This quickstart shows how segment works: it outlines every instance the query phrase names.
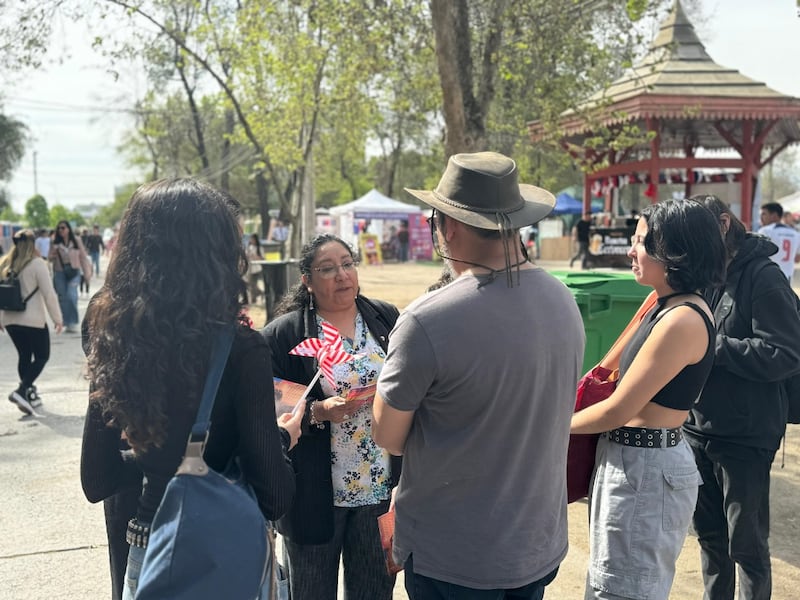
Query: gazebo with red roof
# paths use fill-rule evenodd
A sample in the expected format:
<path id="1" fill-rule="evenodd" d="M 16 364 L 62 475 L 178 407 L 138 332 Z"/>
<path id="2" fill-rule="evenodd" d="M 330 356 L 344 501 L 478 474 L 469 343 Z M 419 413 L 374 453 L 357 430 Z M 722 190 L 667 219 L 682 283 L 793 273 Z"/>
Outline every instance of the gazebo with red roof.
<path id="1" fill-rule="evenodd" d="M 716 64 L 707 53 L 680 4 L 677 0 L 642 61 L 607 89 L 597 93 L 578 109 L 562 114 L 559 134 L 562 145 L 588 168 L 585 176 L 583 199 L 585 210 L 589 210 L 592 184 L 601 181 L 618 183 L 620 177 L 648 184 L 648 197 L 657 201 L 659 181 L 669 172 L 681 173 L 679 180 L 685 184 L 685 194 L 689 197 L 699 169 L 732 169 L 741 183 L 741 218 L 750 227 L 755 184 L 759 171 L 789 145 L 800 141 L 800 99 L 784 95 L 731 69 Z M 618 148 L 614 141 L 630 126 L 637 126 L 650 139 L 626 148 Z M 587 148 L 583 143 L 601 127 L 613 132 L 602 147 Z M 528 123 L 532 141 L 538 141 L 546 135 L 543 125 L 539 121 Z M 697 156 L 700 149 L 707 151 L 735 150 L 739 157 Z"/>

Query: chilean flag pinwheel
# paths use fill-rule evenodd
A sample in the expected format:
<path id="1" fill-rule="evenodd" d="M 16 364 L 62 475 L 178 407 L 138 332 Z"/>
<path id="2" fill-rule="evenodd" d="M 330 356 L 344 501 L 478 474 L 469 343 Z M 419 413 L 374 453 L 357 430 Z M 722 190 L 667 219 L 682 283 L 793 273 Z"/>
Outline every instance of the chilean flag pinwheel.
<path id="1" fill-rule="evenodd" d="M 361 355 L 351 355 L 344 349 L 339 331 L 328 323 L 323 321 L 322 326 L 324 339 L 314 338 L 306 338 L 288 353 L 294 355 L 316 357 L 319 365 L 319 370 L 317 374 L 309 385 L 309 389 L 314 386 L 321 373 L 325 376 L 334 388 L 338 387 L 332 369 L 334 365 L 353 360 Z"/>

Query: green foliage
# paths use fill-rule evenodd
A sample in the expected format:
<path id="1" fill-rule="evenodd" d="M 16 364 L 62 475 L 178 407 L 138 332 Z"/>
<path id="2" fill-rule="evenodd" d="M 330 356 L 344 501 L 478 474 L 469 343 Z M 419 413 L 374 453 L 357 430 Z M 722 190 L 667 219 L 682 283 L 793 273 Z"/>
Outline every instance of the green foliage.
<path id="1" fill-rule="evenodd" d="M 27 141 L 27 128 L 23 123 L 0 113 L 0 181 L 8 180 L 24 154 Z"/>
<path id="2" fill-rule="evenodd" d="M 301 205 L 310 196 L 323 206 L 349 201 L 374 187 L 392 197 L 412 202 L 401 188 L 432 188 L 439 179 L 445 160 L 443 129 L 448 110 L 444 101 L 441 56 L 437 56 L 432 13 L 430 0 L 384 0 L 362 4 L 348 0 L 208 0 L 89 0 L 79 3 L 43 0 L 14 13 L 33 64 L 47 44 L 51 20 L 42 24 L 36 19 L 66 10 L 65 15 L 100 19 L 94 46 L 114 69 L 132 58 L 145 64 L 148 87 L 135 102 L 135 122 L 119 148 L 127 163 L 141 171 L 143 181 L 168 176 L 195 176 L 232 191 L 247 215 L 277 207 L 294 224 L 313 207 Z M 559 147 L 529 143 L 526 122 L 539 118 L 555 130 L 563 110 L 574 108 L 632 64 L 645 39 L 633 24 L 673 0 L 628 0 L 614 3 L 601 0 L 467 0 L 457 3 L 447 0 L 444 5 L 467 7 L 466 27 L 456 29 L 464 52 L 456 81 L 463 83 L 463 120 L 479 147 L 499 150 L 517 158 L 523 179 L 555 190 L 580 182 L 581 175 Z M 121 218 L 134 184 L 98 215 L 99 223 L 110 226 Z M 622 143 L 641 138 L 641 132 L 629 131 Z M 0 28 L 0 50 L 11 37 Z M 108 27 L 112 20 L 125 20 L 124 27 Z"/>
<path id="3" fill-rule="evenodd" d="M 112 227 L 119 223 L 131 197 L 139 185 L 138 183 L 129 183 L 117 189 L 113 203 L 100 209 L 95 220 L 101 227 Z"/>
<path id="4" fill-rule="evenodd" d="M 25 204 L 25 218 L 30 228 L 44 228 L 50 226 L 50 214 L 46 200 L 42 195 L 38 194 L 31 197 Z"/>
<path id="5" fill-rule="evenodd" d="M 11 205 L 5 205 L 0 212 L 0 220 L 6 221 L 17 222 L 22 222 L 22 215 L 14 211 Z"/>
<path id="6" fill-rule="evenodd" d="M 626 11 L 631 21 L 638 21 L 643 17 L 648 7 L 648 0 L 627 0 L 626 5 Z"/>
<path id="7" fill-rule="evenodd" d="M 75 210 L 71 210 L 60 204 L 54 204 L 49 211 L 49 227 L 54 229 L 59 222 L 66 221 L 70 223 L 73 228 L 86 225 L 86 221 L 82 214 Z"/>

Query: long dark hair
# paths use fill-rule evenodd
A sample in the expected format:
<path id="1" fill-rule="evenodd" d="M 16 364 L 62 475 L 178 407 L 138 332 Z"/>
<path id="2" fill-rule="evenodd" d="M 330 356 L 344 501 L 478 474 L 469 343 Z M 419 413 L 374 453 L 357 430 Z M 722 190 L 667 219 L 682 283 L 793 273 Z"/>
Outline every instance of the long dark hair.
<path id="1" fill-rule="evenodd" d="M 690 199 L 701 203 L 713 214 L 717 221 L 717 227 L 721 227 L 722 224 L 720 218 L 724 214 L 728 215 L 730 224 L 728 230 L 724 235 L 725 244 L 728 258 L 732 258 L 737 252 L 745 240 L 747 235 L 746 228 L 737 216 L 733 213 L 728 205 L 715 195 L 694 195 Z"/>
<path id="2" fill-rule="evenodd" d="M 353 248 L 343 240 L 335 235 L 326 233 L 318 235 L 304 245 L 302 249 L 298 265 L 301 275 L 310 275 L 312 264 L 320 247 L 329 242 L 336 242 L 343 246 L 354 260 L 358 259 Z M 288 290 L 275 309 L 275 316 L 293 312 L 309 305 L 310 296 L 306 284 L 301 281 L 292 289 Z"/>
<path id="3" fill-rule="evenodd" d="M 74 247 L 78 248 L 78 243 L 74 234 L 71 226 L 69 222 L 65 220 L 62 220 L 57 223 L 55 231 L 54 242 L 56 244 L 60 243 L 69 248 L 71 242 Z M 59 233 L 59 227 L 62 225 L 66 225 L 68 232 L 66 239 Z"/>
<path id="4" fill-rule="evenodd" d="M 245 292 L 246 261 L 237 220 L 238 202 L 226 194 L 206 184 L 190 179 L 167 179 L 144 185 L 135 191 L 124 214 L 104 286 L 93 300 L 89 316 L 89 376 L 94 388 L 89 400 L 101 403 L 107 420 L 124 430 L 131 446 L 139 452 L 164 443 L 167 429 L 167 406 L 171 403 L 190 404 L 199 397 L 207 367 L 213 330 L 217 325 L 235 322 L 240 313 Z"/>

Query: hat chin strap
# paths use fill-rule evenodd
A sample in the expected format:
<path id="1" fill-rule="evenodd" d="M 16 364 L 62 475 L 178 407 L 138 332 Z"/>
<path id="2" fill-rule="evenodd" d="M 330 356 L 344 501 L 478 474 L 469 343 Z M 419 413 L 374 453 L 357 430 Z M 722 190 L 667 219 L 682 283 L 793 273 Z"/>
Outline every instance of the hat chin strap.
<path id="1" fill-rule="evenodd" d="M 529 261 L 528 253 L 523 244 L 519 244 L 524 258 L 520 261 L 512 264 L 509 244 L 513 235 L 513 230 L 511 227 L 510 220 L 505 213 L 496 213 L 498 228 L 500 232 L 504 250 L 504 259 L 505 265 L 503 269 L 495 269 L 479 263 L 455 258 L 447 256 L 441 253 L 438 242 L 434 239 L 434 249 L 437 255 L 444 260 L 466 264 L 484 269 L 490 272 L 486 276 L 486 280 L 481 282 L 477 288 L 480 288 L 493 282 L 500 273 L 506 273 L 507 285 L 509 288 L 514 287 L 513 277 L 511 271 L 515 266 L 517 274 L 517 285 L 519 285 L 520 273 L 519 267 Z"/>

